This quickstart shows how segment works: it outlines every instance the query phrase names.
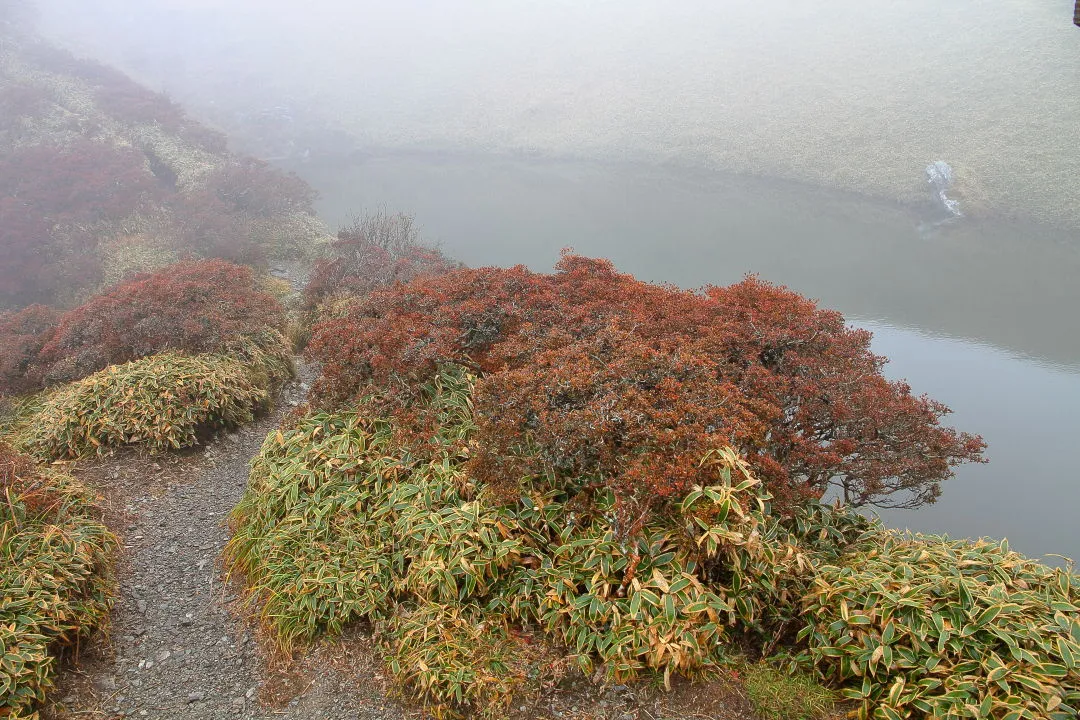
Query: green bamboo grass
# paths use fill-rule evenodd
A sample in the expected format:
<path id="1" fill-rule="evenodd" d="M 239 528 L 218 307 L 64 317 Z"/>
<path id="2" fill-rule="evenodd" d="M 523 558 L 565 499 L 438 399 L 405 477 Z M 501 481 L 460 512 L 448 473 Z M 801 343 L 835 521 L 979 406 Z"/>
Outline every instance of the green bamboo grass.
<path id="1" fill-rule="evenodd" d="M 15 473 L 16 466 L 9 455 L 2 452 L 4 468 L 0 470 L 0 717 L 35 719 L 47 692 L 52 688 L 58 653 L 106 624 L 113 600 L 114 582 L 111 569 L 118 542 L 99 520 L 100 511 L 92 494 L 68 476 L 47 469 Z"/>
<path id="2" fill-rule="evenodd" d="M 272 331 L 258 337 L 237 339 L 218 354 L 189 355 L 165 353 L 110 367 L 85 378 L 45 393 L 10 428 L 12 441 L 24 451 L 41 459 L 71 458 L 103 452 L 112 447 L 139 446 L 157 452 L 190 447 L 211 431 L 235 427 L 251 421 L 256 413 L 268 406 L 274 393 L 293 373 L 290 355 L 280 334 Z"/>
<path id="3" fill-rule="evenodd" d="M 898 535 L 846 509 L 811 503 L 788 517 L 775 516 L 760 483 L 732 450 L 716 450 L 702 459 L 717 479 L 647 520 L 631 540 L 617 532 L 613 498 L 602 493 L 583 506 L 545 477 L 523 478 L 517 502 L 498 501 L 464 471 L 472 430 L 471 377 L 461 369 L 443 368 L 423 394 L 440 422 L 423 453 L 403 442 L 392 421 L 349 413 L 313 415 L 269 436 L 252 464 L 250 487 L 231 517 L 233 536 L 226 549 L 226 566 L 248 582 L 250 607 L 283 651 L 290 652 L 358 621 L 371 625 L 393 676 L 440 716 L 501 716 L 516 692 L 552 682 L 572 666 L 622 682 L 640 676 L 704 676 L 735 661 L 748 640 L 768 649 L 784 643 L 792 666 L 841 689 L 863 718 L 975 716 L 998 718 L 1071 717 L 1080 703 L 1077 661 L 1080 655 L 1076 576 L 1022 558 L 1001 545 Z"/>

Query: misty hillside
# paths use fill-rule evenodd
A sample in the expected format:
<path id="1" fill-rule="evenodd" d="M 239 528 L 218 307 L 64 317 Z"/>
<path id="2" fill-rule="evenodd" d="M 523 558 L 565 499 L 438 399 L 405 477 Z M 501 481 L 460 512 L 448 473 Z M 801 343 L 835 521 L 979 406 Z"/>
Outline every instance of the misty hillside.
<path id="1" fill-rule="evenodd" d="M 462 3 L 236 0 L 226 3 L 191 0 L 48 0 L 40 4 L 44 27 L 68 44 L 125 69 L 156 88 L 167 87 L 196 111 L 256 138 L 257 147 L 285 153 L 290 141 L 318 152 L 349 137 L 364 149 L 418 149 L 658 162 L 779 177 L 911 203 L 925 200 L 925 164 L 941 157 L 956 169 L 956 191 L 968 215 L 1029 217 L 1074 229 L 1080 226 L 1080 205 L 1072 189 L 1079 171 L 1080 62 L 1069 2 L 963 1 L 947 5 L 927 0 L 815 3 L 794 0 L 661 3 L 654 1 L 532 3 L 477 0 Z M 302 131 L 315 125 L 337 129 L 331 144 Z"/>
<path id="2" fill-rule="evenodd" d="M 149 91 L 119 72 L 93 61 L 83 60 L 32 37 L 21 37 L 9 24 L 0 43 L 0 237 L 0 307 L 17 307 L 36 302 L 69 305 L 134 273 L 159 268 L 186 257 L 215 257 L 260 267 L 272 259 L 294 258 L 306 253 L 327 234 L 312 210 L 315 193 L 302 179 L 278 171 L 258 160 L 229 152 L 225 136 L 198 123 L 165 96 Z"/>
<path id="3" fill-rule="evenodd" d="M 1064 556 L 1027 557 L 1028 547 L 1068 553 L 1076 540 L 1072 447 L 1079 374 L 1000 357 L 989 347 L 915 335 L 885 322 L 915 316 L 947 327 L 959 317 L 991 338 L 1038 329 L 1073 348 L 1074 241 L 1065 229 L 1039 235 L 990 211 L 1012 185 L 984 179 L 1009 156 L 979 136 L 961 161 L 923 163 L 941 136 L 965 138 L 947 119 L 881 153 L 852 92 L 873 68 L 836 65 L 837 103 L 778 107 L 771 125 L 749 116 L 807 83 L 785 65 L 806 38 L 801 19 L 840 25 L 813 39 L 857 62 L 845 41 L 860 13 L 808 6 L 786 19 L 791 46 L 743 53 L 781 79 L 755 100 L 759 78 L 716 55 L 738 104 L 726 128 L 686 115 L 667 137 L 687 153 L 655 145 L 654 166 L 597 162 L 606 155 L 651 156 L 602 113 L 577 128 L 550 97 L 658 122 L 669 90 L 723 107 L 725 91 L 683 83 L 694 56 L 665 53 L 655 34 L 692 18 L 682 6 L 634 15 L 635 3 L 471 3 L 459 12 L 421 3 L 408 63 L 354 61 L 397 6 L 355 31 L 325 4 L 271 0 L 241 29 L 215 0 L 98 0 L 70 5 L 74 24 L 168 45 L 198 56 L 211 36 L 242 55 L 261 43 L 281 56 L 187 75 L 174 95 L 152 91 L 154 71 L 27 29 L 48 14 L 32 0 L 0 0 L 0 720 L 160 718 L 270 720 L 795 720 L 961 718 L 1074 720 L 1080 713 L 1080 574 Z M 1008 180 L 1039 175 L 1014 206 L 1058 226 L 1078 217 L 1062 177 L 1078 157 L 1050 163 L 1030 152 Z M 561 74 L 571 62 L 581 97 L 535 77 L 470 83 L 454 68 L 497 64 L 481 42 L 493 39 Z M 303 49 L 355 84 L 298 65 L 291 82 L 329 83 L 289 99 L 288 51 L 303 43 L 306 22 L 336 33 Z M 636 28 L 625 46 L 615 22 L 594 38 L 568 16 L 603 6 Z M 904 524 L 942 498 L 974 519 L 939 530 Z M 140 24 L 140 10 L 170 6 L 194 13 L 192 26 Z M 886 367 L 888 352 L 933 366 L 917 383 Z M 607 86 L 593 56 L 639 75 L 627 88 Z M 661 161 L 693 156 L 726 172 L 681 174 Z M 424 239 L 421 224 L 453 238 L 454 217 L 464 221 L 448 252 Z M 839 287 L 862 304 L 815 300 L 810 287 Z M 416 106 L 377 101 L 406 77 Z M 787 132 L 785 123 L 818 115 L 830 133 Z M 1004 535 L 1027 518 L 1038 541 L 1013 547 Z M 317 213 L 328 219 L 375 202 L 331 236 Z M 564 247 L 553 269 L 529 265 L 552 245 Z M 528 43 L 487 24 L 501 19 L 527 31 Z M 700 23 L 688 51 L 718 40 Z M 276 24 L 288 36 L 280 48 L 261 31 Z M 897 4 L 880 19 L 919 14 Z M 876 321 L 857 308 L 892 308 Z M 438 70 L 424 64 L 448 42 Z M 468 86 L 461 116 L 454 82 Z"/>

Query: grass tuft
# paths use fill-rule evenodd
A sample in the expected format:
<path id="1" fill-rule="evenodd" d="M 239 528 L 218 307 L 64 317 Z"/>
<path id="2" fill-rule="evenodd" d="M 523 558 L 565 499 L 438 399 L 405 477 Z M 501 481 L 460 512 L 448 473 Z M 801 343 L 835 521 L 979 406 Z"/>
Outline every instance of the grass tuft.
<path id="1" fill-rule="evenodd" d="M 746 667 L 743 672 L 744 687 L 754 712 L 766 720 L 813 720 L 827 716 L 836 703 L 836 693 L 820 684 L 810 675 L 795 670 L 783 671 L 761 662 Z"/>

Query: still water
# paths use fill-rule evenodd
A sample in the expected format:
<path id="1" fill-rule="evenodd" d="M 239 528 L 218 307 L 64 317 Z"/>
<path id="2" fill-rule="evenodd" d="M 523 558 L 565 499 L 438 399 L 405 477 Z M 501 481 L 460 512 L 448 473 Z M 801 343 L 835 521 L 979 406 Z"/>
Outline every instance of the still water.
<path id="1" fill-rule="evenodd" d="M 949 422 L 988 439 L 990 464 L 962 467 L 934 507 L 887 513 L 890 525 L 953 535 L 1008 537 L 1015 548 L 1032 555 L 1051 553 L 1080 556 L 1080 524 L 1075 521 L 1080 495 L 1071 449 L 1080 431 L 1080 282 L 1080 256 L 1075 235 L 1034 225 L 961 221 L 941 224 L 933 206 L 905 206 L 795 183 L 643 165 L 459 155 L 390 154 L 352 166 L 303 163 L 292 166 L 322 192 L 320 212 L 331 225 L 345 223 L 353 213 L 381 206 L 414 211 L 428 238 L 468 264 L 526 264 L 538 270 L 550 269 L 562 247 L 613 259 L 620 268 L 647 280 L 673 282 L 686 287 L 733 282 L 749 271 L 789 286 L 844 312 L 852 322 L 875 331 L 874 350 L 891 358 L 887 373 L 948 404 L 954 411 Z"/>

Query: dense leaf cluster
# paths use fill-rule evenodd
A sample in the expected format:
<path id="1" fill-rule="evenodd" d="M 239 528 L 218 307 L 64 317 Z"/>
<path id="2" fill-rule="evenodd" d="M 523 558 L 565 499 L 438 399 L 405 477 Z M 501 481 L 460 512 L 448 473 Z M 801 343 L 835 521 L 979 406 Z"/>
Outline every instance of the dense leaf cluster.
<path id="1" fill-rule="evenodd" d="M 823 677 L 849 686 L 843 694 L 860 702 L 859 717 L 892 720 L 908 717 L 1049 718 L 1056 720 L 1077 717 L 1080 700 L 1080 578 L 1063 569 L 1049 567 L 1010 551 L 1006 542 L 962 541 L 886 532 L 876 542 L 820 567 L 803 603 L 808 621 L 800 636 L 809 646 L 802 659 L 817 666 Z"/>
<path id="2" fill-rule="evenodd" d="M 62 313 L 43 305 L 31 305 L 17 312 L 0 313 L 0 395 L 25 393 L 40 388 L 43 380 L 43 369 L 41 365 L 41 351 L 54 335 Z"/>
<path id="3" fill-rule="evenodd" d="M 469 469 L 480 481 L 511 490 L 524 478 L 550 476 L 562 483 L 577 483 L 586 497 L 600 487 L 615 490 L 626 531 L 632 531 L 650 509 L 707 481 L 696 461 L 711 447 L 732 446 L 747 457 L 779 504 L 792 505 L 836 486 L 850 504 L 915 505 L 934 500 L 956 464 L 981 460 L 982 439 L 940 425 L 948 408 L 881 376 L 884 360 L 870 351 L 870 333 L 848 327 L 839 313 L 824 310 L 798 294 L 751 277 L 738 284 L 695 292 L 647 284 L 615 271 L 609 262 L 567 255 L 551 276 L 520 267 L 457 270 L 371 293 L 317 327 L 309 352 L 324 365 L 316 391 L 324 406 L 340 407 L 374 388 L 394 388 L 398 408 L 409 408 L 416 389 L 440 363 L 459 363 L 476 371 L 477 449 Z"/>
<path id="4" fill-rule="evenodd" d="M 651 516 L 632 543 L 619 538 L 610 492 L 590 510 L 575 509 L 572 494 L 540 483 L 527 485 L 513 503 L 500 502 L 466 473 L 468 441 L 474 431 L 469 404 L 472 380 L 459 370 L 446 370 L 425 390 L 426 400 L 439 420 L 434 452 L 398 443 L 391 422 L 348 413 L 304 417 L 294 428 L 270 434 L 252 467 L 251 487 L 232 515 L 234 534 L 226 552 L 230 567 L 247 578 L 262 621 L 286 650 L 361 619 L 375 624 L 392 673 L 440 707 L 471 703 L 479 713 L 498 715 L 516 689 L 554 681 L 572 666 L 588 670 L 600 664 L 613 679 L 626 680 L 646 671 L 693 674 L 722 662 L 738 632 L 765 626 L 793 609 L 799 594 L 783 584 L 784 577 L 798 578 L 811 567 L 779 523 L 767 514 L 767 496 L 734 453 L 721 450 L 699 460 L 713 481 L 674 503 L 672 514 Z"/>
<path id="5" fill-rule="evenodd" d="M 218 260 L 180 262 L 154 273 L 138 276 L 96 296 L 81 306 L 60 315 L 38 305 L 0 316 L 0 394 L 34 389 L 45 383 L 75 380 L 113 364 L 121 363 L 166 351 L 214 352 L 236 338 L 283 328 L 284 312 L 278 300 L 259 289 L 252 269 Z"/>
<path id="6" fill-rule="evenodd" d="M 712 449 L 696 462 L 710 482 L 694 486 L 645 517 L 632 539 L 622 536 L 614 493 L 600 490 L 590 505 L 576 502 L 578 483 L 528 476 L 512 500 L 468 472 L 479 432 L 472 401 L 482 385 L 459 367 L 442 367 L 413 400 L 427 409 L 434 435 L 424 437 L 396 432 L 397 419 L 352 412 L 310 415 L 268 436 L 252 465 L 250 489 L 232 514 L 233 536 L 226 550 L 227 565 L 249 583 L 249 600 L 272 637 L 287 651 L 362 620 L 371 624 L 393 676 L 427 702 L 437 716 L 502 716 L 515 693 L 540 691 L 576 668 L 623 682 L 643 674 L 697 676 L 719 667 L 746 646 L 783 649 L 794 664 L 842 688 L 863 718 L 939 717 L 1068 718 L 1080 707 L 1080 577 L 1011 554 L 1004 545 L 899 534 L 844 508 L 808 501 L 779 516 L 746 462 L 729 449 Z"/>
<path id="7" fill-rule="evenodd" d="M 12 437 L 23 450 L 42 459 L 72 458 L 134 444 L 152 451 L 168 451 L 192 446 L 216 430 L 233 428 L 251 421 L 256 413 L 268 407 L 274 391 L 292 374 L 291 360 L 281 334 L 271 331 L 258 340 L 246 338 L 229 343 L 219 354 L 187 355 L 164 353 L 123 364 L 114 364 L 89 376 L 46 393 L 13 423 Z"/>
<path id="8" fill-rule="evenodd" d="M 112 601 L 112 567 L 117 541 L 100 521 L 96 498 L 68 476 L 42 468 L 0 443 L 0 653 L 0 717 L 34 717 L 53 681 L 58 653 L 84 639 L 92 630 L 106 624 Z"/>

